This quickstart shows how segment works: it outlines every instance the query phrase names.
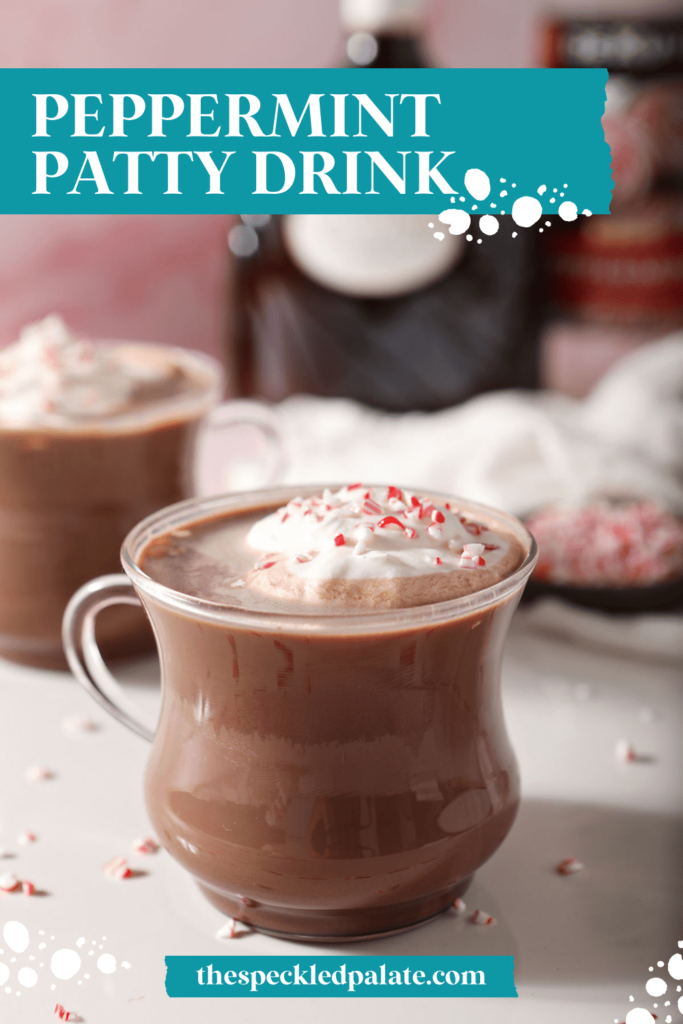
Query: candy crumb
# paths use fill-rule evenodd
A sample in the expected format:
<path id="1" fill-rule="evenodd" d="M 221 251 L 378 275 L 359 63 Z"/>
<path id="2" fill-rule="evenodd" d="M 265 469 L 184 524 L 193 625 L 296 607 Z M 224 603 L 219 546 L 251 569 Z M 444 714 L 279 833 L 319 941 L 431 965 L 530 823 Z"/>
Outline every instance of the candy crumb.
<path id="1" fill-rule="evenodd" d="M 471 915 L 470 920 L 472 924 L 489 926 L 495 924 L 495 920 L 492 916 L 481 910 L 478 909 Z"/>
<path id="2" fill-rule="evenodd" d="M 156 853 L 159 849 L 159 843 L 154 838 L 148 837 L 135 839 L 132 845 L 133 853 L 145 855 Z"/>
<path id="3" fill-rule="evenodd" d="M 37 765 L 26 768 L 25 775 L 26 780 L 33 782 L 46 781 L 54 778 L 55 773 L 49 767 L 38 765 Z"/>
<path id="4" fill-rule="evenodd" d="M 615 747 L 615 756 L 617 760 L 623 763 L 633 762 L 637 760 L 637 754 L 633 745 L 628 741 L 624 739 L 617 740 Z"/>
<path id="5" fill-rule="evenodd" d="M 56 1004 L 54 1010 L 54 1015 L 60 1020 L 71 1022 L 77 1022 L 82 1019 L 73 1011 L 67 1011 L 62 1004 Z"/>
<path id="6" fill-rule="evenodd" d="M 567 876 L 578 872 L 584 869 L 585 865 L 573 857 L 568 857 L 558 863 L 555 869 L 557 874 L 564 876 Z"/>
<path id="7" fill-rule="evenodd" d="M 16 890 L 21 884 L 20 880 L 14 875 L 10 873 L 3 873 L 0 877 L 0 891 L 5 892 L 11 892 Z"/>
<path id="8" fill-rule="evenodd" d="M 248 925 L 234 918 L 228 918 L 226 922 L 216 933 L 216 938 L 221 939 L 233 939 L 252 930 Z"/>
<path id="9" fill-rule="evenodd" d="M 89 717 L 75 716 L 67 716 L 62 719 L 62 730 L 65 734 L 70 735 L 99 731 L 99 724 Z"/>
<path id="10" fill-rule="evenodd" d="M 24 895 L 30 896 L 34 895 L 35 891 L 35 886 L 32 882 L 24 879 L 21 883 L 21 888 Z"/>
<path id="11" fill-rule="evenodd" d="M 103 866 L 103 874 L 107 877 L 116 880 L 122 880 L 131 877 L 132 872 L 125 857 L 119 856 L 114 858 Z"/>
<path id="12" fill-rule="evenodd" d="M 462 916 L 466 911 L 466 904 L 461 898 L 457 898 L 457 899 L 453 901 L 451 909 L 455 916 Z"/>
<path id="13" fill-rule="evenodd" d="M 27 845 L 37 841 L 37 835 L 33 832 L 28 830 L 21 833 L 17 836 L 17 843 L 21 845 Z"/>

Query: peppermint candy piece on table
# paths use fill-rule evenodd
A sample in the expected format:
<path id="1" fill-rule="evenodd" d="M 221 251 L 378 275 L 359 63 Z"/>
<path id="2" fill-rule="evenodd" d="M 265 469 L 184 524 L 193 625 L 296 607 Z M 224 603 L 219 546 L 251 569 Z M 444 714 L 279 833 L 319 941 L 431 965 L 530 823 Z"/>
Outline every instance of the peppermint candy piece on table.
<path id="1" fill-rule="evenodd" d="M 22 880 L 21 884 L 21 888 L 24 895 L 30 896 L 34 895 L 35 891 L 35 887 L 34 883 L 28 880 Z"/>
<path id="2" fill-rule="evenodd" d="M 55 774 L 53 770 L 46 766 L 36 765 L 26 769 L 25 774 L 26 780 L 32 782 L 38 782 L 50 780 L 54 778 Z"/>
<path id="3" fill-rule="evenodd" d="M 252 931 L 251 927 L 243 922 L 233 918 L 228 918 L 226 922 L 216 933 L 216 938 L 221 939 L 233 939 Z"/>
<path id="4" fill-rule="evenodd" d="M 84 716 L 71 715 L 63 718 L 61 723 L 63 732 L 67 735 L 75 735 L 98 731 L 100 727 L 99 724 L 92 719 Z"/>
<path id="5" fill-rule="evenodd" d="M 557 864 L 556 869 L 556 873 L 563 876 L 568 876 L 578 872 L 584 869 L 585 865 L 573 857 L 567 857 Z"/>
<path id="6" fill-rule="evenodd" d="M 9 873 L 3 873 L 0 877 L 0 891 L 5 892 L 12 892 L 19 888 L 21 884 L 20 880 L 13 874 Z"/>
<path id="7" fill-rule="evenodd" d="M 105 877 L 115 880 L 122 880 L 131 877 L 132 872 L 128 864 L 127 859 L 121 856 L 117 856 L 103 866 L 102 870 Z"/>
<path id="8" fill-rule="evenodd" d="M 36 842 L 38 837 L 34 832 L 28 830 L 23 832 L 18 835 L 16 840 L 19 845 L 27 845 Z"/>
<path id="9" fill-rule="evenodd" d="M 619 739 L 615 745 L 615 756 L 617 760 L 623 763 L 628 763 L 638 761 L 638 756 L 634 746 L 627 739 Z"/>
<path id="10" fill-rule="evenodd" d="M 476 909 L 470 918 L 471 924 L 489 926 L 495 924 L 495 918 L 484 911 Z"/>
<path id="11" fill-rule="evenodd" d="M 452 902 L 451 910 L 454 915 L 459 917 L 464 915 L 466 911 L 466 904 L 461 898 L 457 898 Z"/>
<path id="12" fill-rule="evenodd" d="M 160 849 L 159 844 L 153 837 L 146 837 L 134 840 L 132 844 L 132 849 L 134 853 L 144 855 L 154 854 Z"/>

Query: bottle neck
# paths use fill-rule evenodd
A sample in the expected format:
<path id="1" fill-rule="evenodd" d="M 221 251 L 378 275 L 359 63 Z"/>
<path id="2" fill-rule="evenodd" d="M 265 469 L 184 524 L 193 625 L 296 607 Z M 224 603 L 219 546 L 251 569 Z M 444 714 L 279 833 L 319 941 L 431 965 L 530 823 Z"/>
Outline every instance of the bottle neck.
<path id="1" fill-rule="evenodd" d="M 377 68 L 418 68 L 428 66 L 422 55 L 419 41 L 421 25 L 420 14 L 423 0 L 341 0 L 340 7 L 341 19 L 348 34 L 346 42 L 346 65 L 350 67 Z"/>
<path id="2" fill-rule="evenodd" d="M 350 33 L 363 32 L 380 35 L 408 35 L 419 31 L 420 19 L 423 0 L 340 0 L 340 19 Z"/>

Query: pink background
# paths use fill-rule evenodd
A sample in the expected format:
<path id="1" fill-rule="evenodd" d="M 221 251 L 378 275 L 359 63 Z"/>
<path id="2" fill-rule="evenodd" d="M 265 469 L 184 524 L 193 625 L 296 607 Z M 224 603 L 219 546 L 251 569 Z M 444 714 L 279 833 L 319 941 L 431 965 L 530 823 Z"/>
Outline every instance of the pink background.
<path id="1" fill-rule="evenodd" d="M 222 292 L 228 218 L 214 217 L 0 216 L 0 345 L 13 341 L 22 325 L 53 311 L 62 313 L 74 329 L 97 337 L 143 338 L 218 352 L 222 317 Z M 243 67 L 252 66 L 321 66 L 336 62 L 343 42 L 334 0 L 159 0 L 2 0 L 3 30 L 0 40 L 0 66 L 10 67 L 109 66 Z M 539 62 L 539 26 L 549 5 L 541 0 L 434 0 L 425 7 L 426 46 L 436 64 L 448 66 L 525 66 Z M 678 1 L 602 0 L 599 11 L 640 12 L 680 8 Z M 550 9 L 598 13 L 596 0 L 566 0 Z"/>

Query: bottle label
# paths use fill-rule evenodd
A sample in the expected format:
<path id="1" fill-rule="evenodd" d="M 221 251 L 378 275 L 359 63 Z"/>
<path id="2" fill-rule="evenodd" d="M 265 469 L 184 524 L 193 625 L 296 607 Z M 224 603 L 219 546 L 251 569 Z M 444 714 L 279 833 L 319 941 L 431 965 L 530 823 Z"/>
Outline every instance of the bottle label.
<path id="1" fill-rule="evenodd" d="M 450 235 L 444 226 L 442 240 L 435 238 L 429 223 L 439 226 L 436 219 L 423 214 L 413 215 L 289 215 L 283 219 L 283 237 L 286 250 L 298 269 L 315 282 L 337 292 L 363 298 L 387 298 L 415 291 L 432 283 L 445 275 L 461 257 L 465 243 L 460 236 Z"/>

